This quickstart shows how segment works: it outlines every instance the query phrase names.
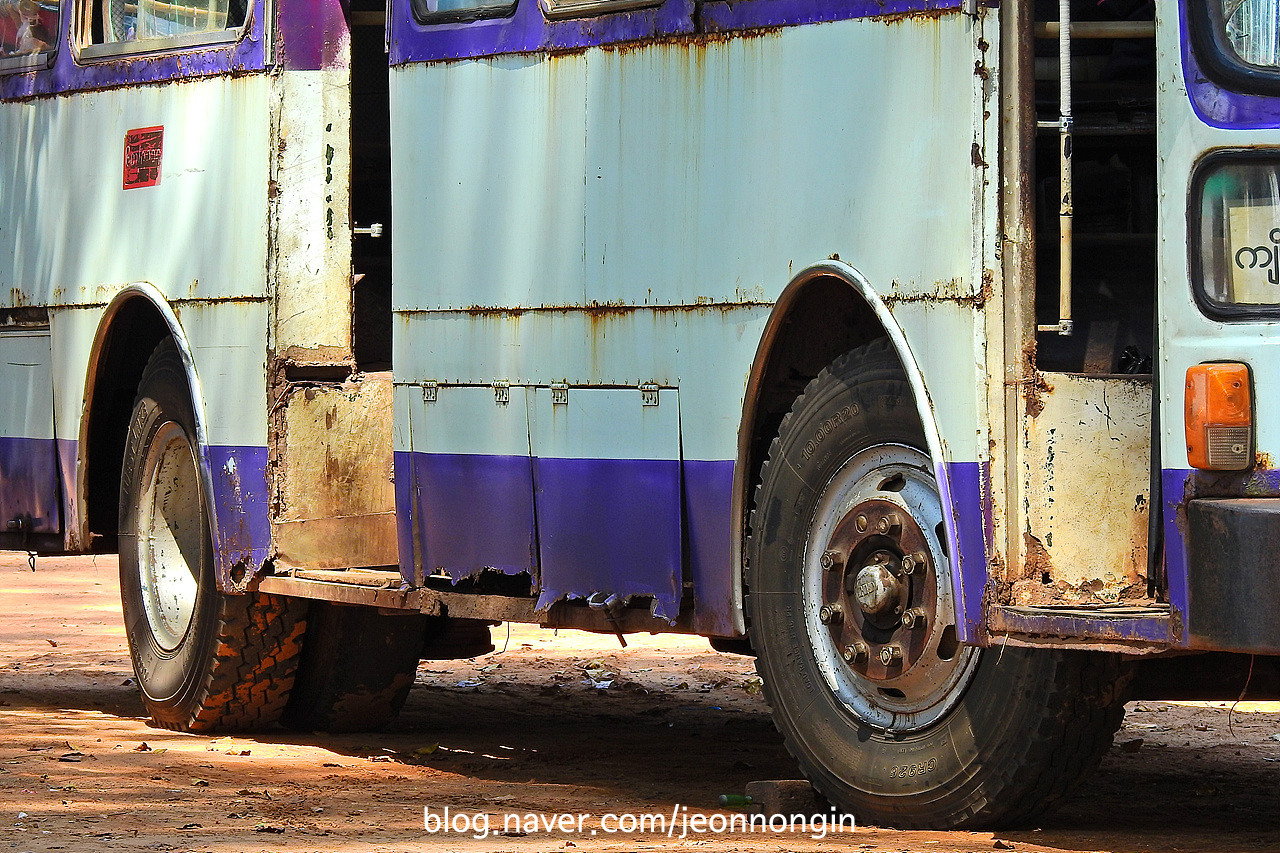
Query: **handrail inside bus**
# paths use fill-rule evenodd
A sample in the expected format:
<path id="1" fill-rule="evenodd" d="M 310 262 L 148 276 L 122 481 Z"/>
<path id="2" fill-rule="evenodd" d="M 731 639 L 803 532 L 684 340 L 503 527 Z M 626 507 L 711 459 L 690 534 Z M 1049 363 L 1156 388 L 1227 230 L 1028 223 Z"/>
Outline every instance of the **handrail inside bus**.
<path id="1" fill-rule="evenodd" d="M 1071 22 L 1070 27 L 1070 37 L 1074 39 L 1151 39 L 1155 37 L 1155 21 L 1099 21 L 1097 22 Z M 1036 22 L 1034 32 L 1035 38 L 1048 39 L 1059 39 L 1060 27 L 1059 22 Z"/>

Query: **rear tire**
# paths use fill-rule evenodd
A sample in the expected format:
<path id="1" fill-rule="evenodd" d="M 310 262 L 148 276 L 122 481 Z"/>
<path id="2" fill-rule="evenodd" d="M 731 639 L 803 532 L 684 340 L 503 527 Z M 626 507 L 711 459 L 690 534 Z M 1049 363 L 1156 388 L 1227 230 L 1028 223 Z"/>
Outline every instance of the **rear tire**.
<path id="1" fill-rule="evenodd" d="M 822 794 L 866 823 L 923 828 L 979 827 L 1021 822 L 1052 807 L 1101 759 L 1122 719 L 1122 673 L 1117 655 L 1015 648 L 988 651 L 957 645 L 941 501 L 909 384 L 888 342 L 880 341 L 842 356 L 810 383 L 783 422 L 762 472 L 752 519 L 748 601 L 751 640 L 777 727 L 807 777 Z"/>
<path id="2" fill-rule="evenodd" d="M 387 615 L 362 607 L 319 602 L 312 604 L 308 635 L 292 695 L 283 722 L 292 729 L 334 732 L 362 731 L 380 729 L 397 716 L 413 685 L 429 618 L 421 614 Z"/>
<path id="3" fill-rule="evenodd" d="M 121 477 L 119 528 L 120 587 L 126 631 L 135 675 L 149 714 L 159 727 L 192 732 L 257 730 L 275 724 L 284 708 L 292 685 L 305 625 L 305 605 L 294 600 L 265 594 L 225 595 L 218 589 L 214 575 L 214 552 L 198 456 L 194 415 L 182 361 L 172 339 L 157 346 L 143 372 L 128 431 Z"/>

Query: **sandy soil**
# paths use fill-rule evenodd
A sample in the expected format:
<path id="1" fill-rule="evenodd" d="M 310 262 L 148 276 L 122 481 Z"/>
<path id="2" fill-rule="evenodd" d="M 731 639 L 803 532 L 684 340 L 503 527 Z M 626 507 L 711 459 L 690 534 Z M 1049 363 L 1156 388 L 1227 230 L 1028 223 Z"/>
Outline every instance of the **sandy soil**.
<path id="1" fill-rule="evenodd" d="M 1225 703 L 1135 703 L 1103 767 L 1066 806 L 1034 829 L 1010 833 L 900 832 L 865 826 L 815 839 L 801 832 L 699 833 L 606 832 L 605 814 L 716 815 L 718 794 L 741 792 L 748 781 L 798 776 L 772 727 L 749 659 L 715 654 L 698 638 L 634 637 L 626 650 L 609 637 L 514 626 L 494 630 L 499 651 L 471 662 L 423 662 L 405 711 L 386 733 L 341 736 L 301 735 L 280 731 L 253 737 L 203 737 L 149 728 L 136 693 L 120 621 L 114 558 L 40 559 L 32 573 L 23 555 L 0 553 L 0 850 L 343 851 L 475 850 L 492 851 L 697 849 L 711 851 L 989 851 L 1280 851 L 1280 703 L 1247 703 L 1229 712 Z M 447 807 L 453 821 L 488 815 L 490 835 L 426 832 L 424 808 L 441 817 Z M 568 814 L 572 832 L 523 826 L 524 834 L 500 834 L 506 814 L 545 820 Z"/>

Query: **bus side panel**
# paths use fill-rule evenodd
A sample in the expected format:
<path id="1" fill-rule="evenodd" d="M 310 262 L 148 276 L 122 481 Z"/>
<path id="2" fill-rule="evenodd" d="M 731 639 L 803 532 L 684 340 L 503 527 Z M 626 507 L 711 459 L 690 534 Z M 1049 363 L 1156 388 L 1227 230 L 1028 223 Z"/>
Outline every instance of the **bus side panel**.
<path id="1" fill-rule="evenodd" d="M 0 388 L 4 389 L 6 403 L 0 407 L 0 541 L 11 547 L 22 547 L 31 535 L 61 536 L 62 515 L 59 497 L 59 460 L 54 431 L 50 337 L 47 329 L 0 329 Z"/>
<path id="2" fill-rule="evenodd" d="M 645 382 L 680 390 L 679 441 L 667 439 L 660 458 L 682 462 L 685 539 L 700 631 L 719 633 L 732 622 L 733 476 L 746 382 L 772 303 L 794 274 L 836 254 L 868 277 L 904 319 L 930 388 L 946 389 L 935 410 L 950 458 L 975 471 L 963 511 L 978 590 L 985 580 L 977 467 L 985 448 L 977 400 L 985 393 L 980 360 L 981 263 L 974 260 L 975 190 L 974 32 L 966 17 L 949 13 L 890 24 L 864 19 L 754 33 L 704 43 L 694 39 L 543 57 L 530 54 L 392 68 L 391 97 L 397 239 L 394 245 L 396 381 L 416 386 L 436 382 L 441 400 L 451 385 L 490 386 L 496 379 L 536 389 L 563 382 L 573 394 L 599 386 L 634 389 Z M 604 431 L 610 459 L 645 460 L 637 438 L 640 412 L 620 408 L 614 429 Z M 605 524 L 576 560 L 604 550 L 615 530 Z M 591 592 L 588 572 L 567 593 Z M 637 563 L 666 547 L 652 542 Z"/>

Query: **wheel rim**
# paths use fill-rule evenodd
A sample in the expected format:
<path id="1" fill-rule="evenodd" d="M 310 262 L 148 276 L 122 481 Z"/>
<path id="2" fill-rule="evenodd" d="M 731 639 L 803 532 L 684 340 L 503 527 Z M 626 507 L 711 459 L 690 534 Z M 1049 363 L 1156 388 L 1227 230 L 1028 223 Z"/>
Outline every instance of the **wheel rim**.
<path id="1" fill-rule="evenodd" d="M 949 565 L 939 536 L 943 515 L 929 458 L 916 449 L 900 445 L 879 445 L 856 454 L 835 473 L 824 491 L 810 528 L 802 578 L 805 623 L 817 663 L 826 684 L 853 717 L 884 731 L 902 733 L 923 729 L 943 717 L 958 701 L 972 677 L 978 658 L 977 650 L 956 644 Z"/>
<path id="2" fill-rule="evenodd" d="M 199 474 L 192 446 L 181 426 L 173 422 L 166 422 L 160 426 L 148 448 L 143 469 L 144 488 L 140 501 L 137 533 L 139 574 L 144 610 L 154 641 L 165 651 L 176 651 L 190 628 L 194 617 L 206 542 Z"/>

